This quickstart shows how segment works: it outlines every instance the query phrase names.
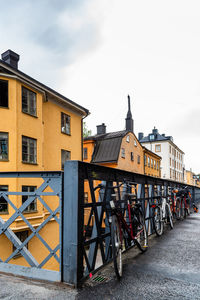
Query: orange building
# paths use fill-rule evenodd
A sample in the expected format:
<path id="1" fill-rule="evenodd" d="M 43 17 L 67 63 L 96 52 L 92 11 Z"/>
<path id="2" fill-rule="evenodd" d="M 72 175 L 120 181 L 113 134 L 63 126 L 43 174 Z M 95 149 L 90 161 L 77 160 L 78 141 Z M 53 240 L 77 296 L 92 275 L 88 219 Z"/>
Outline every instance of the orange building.
<path id="1" fill-rule="evenodd" d="M 128 111 L 126 121 L 126 129 L 121 131 L 116 132 L 106 133 L 106 127 L 104 123 L 97 126 L 97 134 L 86 138 L 84 138 L 83 147 L 83 161 L 110 167 L 124 170 L 137 173 L 144 174 L 144 162 L 143 147 L 139 142 L 133 131 L 133 121 L 131 112 L 130 107 L 130 100 L 128 97 Z"/>
<path id="2" fill-rule="evenodd" d="M 144 147 L 143 146 L 144 154 L 144 174 L 149 176 L 160 177 L 161 177 L 160 167 L 160 163 L 162 158 L 158 155 L 148 149 Z"/>

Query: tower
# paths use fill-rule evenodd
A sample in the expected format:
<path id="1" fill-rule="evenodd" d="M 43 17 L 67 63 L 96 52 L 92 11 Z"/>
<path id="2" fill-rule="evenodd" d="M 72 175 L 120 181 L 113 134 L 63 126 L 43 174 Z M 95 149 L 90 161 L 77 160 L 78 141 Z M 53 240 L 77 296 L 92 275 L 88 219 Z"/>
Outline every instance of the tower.
<path id="1" fill-rule="evenodd" d="M 127 131 L 131 131 L 133 132 L 134 127 L 131 110 L 130 105 L 130 97 L 128 94 L 128 109 L 127 116 L 125 120 L 126 120 L 126 129 Z"/>

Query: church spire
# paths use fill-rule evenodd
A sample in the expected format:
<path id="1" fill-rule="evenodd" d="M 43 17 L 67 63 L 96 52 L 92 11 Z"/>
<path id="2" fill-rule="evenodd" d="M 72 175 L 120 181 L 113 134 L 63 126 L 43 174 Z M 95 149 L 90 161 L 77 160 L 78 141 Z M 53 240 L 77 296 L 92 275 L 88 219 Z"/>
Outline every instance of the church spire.
<path id="1" fill-rule="evenodd" d="M 128 110 L 126 120 L 126 130 L 128 131 L 132 131 L 133 133 L 133 122 L 131 110 L 130 103 L 130 97 L 128 94 Z"/>

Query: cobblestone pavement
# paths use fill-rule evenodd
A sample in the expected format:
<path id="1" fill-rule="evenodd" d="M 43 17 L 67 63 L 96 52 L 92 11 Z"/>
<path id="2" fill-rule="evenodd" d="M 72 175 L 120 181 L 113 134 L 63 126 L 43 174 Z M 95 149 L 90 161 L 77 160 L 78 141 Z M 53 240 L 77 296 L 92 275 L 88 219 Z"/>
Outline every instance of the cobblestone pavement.
<path id="1" fill-rule="evenodd" d="M 166 228 L 164 235 L 160 237 L 152 236 L 149 241 L 149 248 L 147 252 L 142 254 L 135 248 L 128 251 L 123 258 L 123 279 L 117 282 L 112 264 L 110 264 L 96 274 L 84 284 L 83 288 L 77 291 L 62 284 L 57 285 L 53 284 L 41 283 L 0 274 L 0 299 L 82 299 L 86 300 L 95 299 L 129 299 L 133 300 L 138 299 L 200 299 L 200 263 L 199 259 L 200 255 L 200 214 L 193 214 L 185 220 L 176 223 L 173 230 Z M 103 276 L 106 280 L 102 283 L 98 283 L 92 280 L 98 275 Z"/>

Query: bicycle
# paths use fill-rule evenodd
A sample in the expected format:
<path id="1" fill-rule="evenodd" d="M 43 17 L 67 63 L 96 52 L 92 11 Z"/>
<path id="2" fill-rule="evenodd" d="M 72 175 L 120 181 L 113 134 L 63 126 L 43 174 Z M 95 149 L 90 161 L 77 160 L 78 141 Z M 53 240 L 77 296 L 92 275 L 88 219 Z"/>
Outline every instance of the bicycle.
<path id="1" fill-rule="evenodd" d="M 156 204 L 155 202 L 152 206 L 154 210 L 153 213 L 153 218 L 154 228 L 157 235 L 157 236 L 161 236 L 163 234 L 164 230 L 164 223 L 168 223 L 171 229 L 173 229 L 173 225 L 172 214 L 170 206 L 170 201 L 169 197 L 166 197 L 162 196 L 157 199 Z"/>
<path id="2" fill-rule="evenodd" d="M 130 246 L 132 245 L 132 242 L 137 245 L 141 252 L 145 252 L 148 248 L 148 235 L 146 229 L 144 217 L 142 210 L 142 205 L 139 199 L 137 199 L 136 192 L 136 188 L 134 183 L 123 182 L 121 184 L 107 188 L 115 191 L 117 188 L 117 194 L 115 193 L 111 195 L 110 205 L 107 210 L 110 215 L 109 220 L 111 231 L 111 243 L 113 258 L 114 268 L 118 281 L 122 276 L 122 254 L 124 242 Z M 125 200 L 121 200 L 120 188 L 123 185 L 130 190 L 133 188 L 135 193 L 130 193 L 126 192 L 124 195 Z M 119 206 L 123 203 L 127 205 L 123 208 Z M 99 184 L 95 189 L 99 187 L 102 188 Z"/>
<path id="3" fill-rule="evenodd" d="M 191 194 L 188 188 L 189 187 L 184 187 L 184 188 L 180 190 L 176 193 L 179 204 L 180 210 L 179 217 L 183 219 L 190 215 L 190 203 L 192 199 Z"/>

